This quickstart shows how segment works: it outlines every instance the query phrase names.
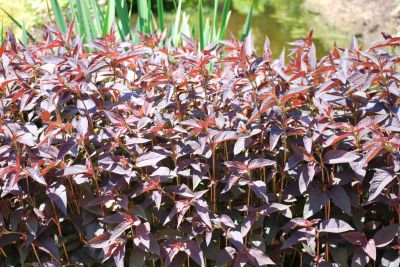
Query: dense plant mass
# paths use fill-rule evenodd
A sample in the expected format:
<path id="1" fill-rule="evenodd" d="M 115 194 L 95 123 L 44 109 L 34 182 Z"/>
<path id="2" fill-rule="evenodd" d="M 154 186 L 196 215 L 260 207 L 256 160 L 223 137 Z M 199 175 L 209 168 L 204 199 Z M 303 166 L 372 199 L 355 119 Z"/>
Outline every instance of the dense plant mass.
<path id="1" fill-rule="evenodd" d="M 251 35 L 243 43 L 233 40 L 206 47 L 201 53 L 193 40 L 185 38 L 182 47 L 172 48 L 169 41 L 155 35 L 143 36 L 140 45 L 115 40 L 113 33 L 82 46 L 81 39 L 71 37 L 72 25 L 65 35 L 53 29 L 42 43 L 26 47 L 17 42 L 10 32 L 0 49 L 0 126 L 0 195 L 0 252 L 6 265 L 28 263 L 56 265 L 67 264 L 106 264 L 121 266 L 222 266 L 261 266 L 277 264 L 283 266 L 362 266 L 369 265 L 399 266 L 400 174 L 399 53 L 400 38 L 384 35 L 385 39 L 364 50 L 360 49 L 355 40 L 348 49 L 335 48 L 318 62 L 311 32 L 304 40 L 293 42 L 288 63 L 284 54 L 277 60 L 272 59 L 267 38 L 262 58 L 255 55 Z"/>

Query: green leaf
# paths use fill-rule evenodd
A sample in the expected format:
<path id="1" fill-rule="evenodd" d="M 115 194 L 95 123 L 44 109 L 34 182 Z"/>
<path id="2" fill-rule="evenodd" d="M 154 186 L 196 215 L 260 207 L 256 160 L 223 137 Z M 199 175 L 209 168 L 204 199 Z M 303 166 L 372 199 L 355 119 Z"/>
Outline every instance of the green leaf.
<path id="1" fill-rule="evenodd" d="M 211 43 L 212 31 L 210 24 L 210 20 L 211 19 L 207 18 L 205 23 L 204 32 L 204 40 L 205 46 Z"/>
<path id="2" fill-rule="evenodd" d="M 70 10 L 70 20 L 71 22 L 74 16 L 75 18 L 74 29 L 77 35 L 81 36 L 83 32 L 82 22 L 80 17 L 79 17 L 77 12 L 76 11 L 75 4 L 71 1 L 73 0 L 68 0 L 68 2 Z"/>
<path id="3" fill-rule="evenodd" d="M 163 0 L 157 0 L 157 4 L 158 18 L 159 27 L 161 32 L 163 32 L 165 28 L 164 19 L 164 13 Z"/>
<path id="4" fill-rule="evenodd" d="M 115 19 L 115 0 L 108 0 L 106 15 L 105 19 L 103 23 L 103 33 L 109 33 L 114 19 Z"/>
<path id="5" fill-rule="evenodd" d="M 139 31 L 143 33 L 149 33 L 148 31 L 149 27 L 148 24 L 150 23 L 149 19 L 149 15 L 148 4 L 147 0 L 138 0 L 138 6 L 139 24 Z"/>
<path id="6" fill-rule="evenodd" d="M 62 11 L 58 2 L 58 0 L 50 0 L 51 5 L 56 22 L 56 23 L 59 28 L 61 32 L 65 34 L 67 31 L 67 25 Z"/>
<path id="7" fill-rule="evenodd" d="M 2 21 L 0 31 L 0 43 L 3 43 L 4 39 L 4 28 L 3 19 Z"/>
<path id="8" fill-rule="evenodd" d="M 22 28 L 21 39 L 22 43 L 26 45 L 28 42 L 28 38 L 29 40 L 27 33 L 25 25 L 25 21 L 23 19 L 22 24 Z"/>
<path id="9" fill-rule="evenodd" d="M 175 44 L 179 43 L 178 42 L 179 32 L 180 21 L 182 5 L 182 0 L 179 0 L 178 5 L 178 6 L 175 17 L 175 21 L 173 25 L 172 24 L 172 29 L 171 36 L 174 43 Z"/>
<path id="10" fill-rule="evenodd" d="M 200 50 L 203 50 L 205 45 L 204 41 L 204 30 L 203 13 L 202 0 L 198 0 L 198 19 L 199 27 L 200 45 Z"/>
<path id="11" fill-rule="evenodd" d="M 127 11 L 126 4 L 125 0 L 117 0 L 116 3 L 116 7 L 118 16 L 120 20 L 121 32 L 121 38 L 124 42 L 126 36 L 130 35 L 130 18 Z"/>
<path id="12" fill-rule="evenodd" d="M 150 34 L 152 30 L 151 25 L 152 10 L 151 9 L 151 0 L 148 0 L 147 3 L 148 8 L 147 19 L 147 24 L 146 33 Z"/>
<path id="13" fill-rule="evenodd" d="M 226 29 L 227 27 L 230 14 L 230 4 L 231 0 L 225 0 L 222 13 L 221 22 L 219 30 L 219 39 L 221 40 L 224 38 Z"/>
<path id="14" fill-rule="evenodd" d="M 77 3 L 77 8 L 78 14 L 82 22 L 84 29 L 86 40 L 91 40 L 93 39 L 93 35 L 95 32 L 95 30 L 93 24 L 91 20 L 91 15 L 87 5 L 87 2 L 85 1 L 78 0 Z"/>
<path id="15" fill-rule="evenodd" d="M 219 0 L 214 0 L 214 4 L 213 21 L 213 30 L 212 41 L 216 41 L 217 35 L 218 19 L 218 8 Z"/>
<path id="16" fill-rule="evenodd" d="M 252 0 L 249 12 L 247 15 L 245 23 L 243 30 L 243 32 L 241 36 L 241 41 L 242 41 L 248 36 L 251 26 L 252 16 L 253 12 L 254 0 Z"/>
<path id="17" fill-rule="evenodd" d="M 22 29 L 22 25 L 9 13 L 1 7 L 0 6 L 0 10 L 2 10 L 7 16 L 11 20 L 12 20 L 15 25 L 21 29 Z M 27 30 L 27 34 L 32 41 L 35 42 L 36 42 L 35 38 L 33 38 L 33 37 Z"/>
<path id="18" fill-rule="evenodd" d="M 101 37 L 102 33 L 102 16 L 104 17 L 101 10 L 98 6 L 98 4 L 96 0 L 91 0 L 91 8 L 94 15 L 93 18 L 94 27 L 95 31 L 95 37 Z"/>

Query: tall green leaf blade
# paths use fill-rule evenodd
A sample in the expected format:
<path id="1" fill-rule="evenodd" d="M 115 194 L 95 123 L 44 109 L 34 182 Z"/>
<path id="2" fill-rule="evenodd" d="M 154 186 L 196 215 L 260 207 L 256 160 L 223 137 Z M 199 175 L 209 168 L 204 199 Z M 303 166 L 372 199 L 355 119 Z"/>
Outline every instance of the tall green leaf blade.
<path id="1" fill-rule="evenodd" d="M 98 7 L 97 1 L 95 0 L 91 0 L 91 8 L 93 15 L 93 20 L 95 32 L 95 37 L 101 37 L 102 33 L 101 13 L 101 11 Z"/>
<path id="2" fill-rule="evenodd" d="M 75 2 L 74 4 L 73 0 L 68 0 L 68 2 L 70 9 L 70 18 L 68 18 L 72 21 L 73 18 L 75 17 L 74 29 L 77 35 L 82 36 L 82 35 L 84 31 L 82 23 L 82 18 L 80 18 L 77 12 L 75 6 L 76 8 Z"/>
<path id="3" fill-rule="evenodd" d="M 151 25 L 152 15 L 151 4 L 151 0 L 148 0 L 147 3 L 148 8 L 147 11 L 148 11 L 147 14 L 147 22 L 146 33 L 149 34 L 151 33 L 152 29 Z"/>
<path id="4" fill-rule="evenodd" d="M 203 13 L 202 0 L 198 0 L 198 18 L 199 28 L 200 46 L 200 50 L 203 50 L 205 45 L 204 34 L 204 30 Z"/>
<path id="5" fill-rule="evenodd" d="M 108 0 L 106 15 L 105 19 L 103 23 L 103 33 L 107 33 L 108 34 L 110 32 L 112 24 L 115 18 L 115 0 Z"/>
<path id="6" fill-rule="evenodd" d="M 119 20 L 120 20 L 121 35 L 121 39 L 124 40 L 126 36 L 130 35 L 130 19 L 126 6 L 125 0 L 117 0 L 116 3 L 116 8 Z"/>
<path id="7" fill-rule="evenodd" d="M 174 43 L 175 44 L 179 43 L 178 42 L 179 34 L 180 21 L 182 6 L 182 0 L 179 0 L 178 5 L 178 7 L 176 12 L 174 25 L 172 25 L 172 31 L 171 36 Z"/>
<path id="8" fill-rule="evenodd" d="M 221 21 L 219 31 L 219 38 L 220 40 L 224 39 L 225 33 L 227 26 L 230 14 L 230 4 L 231 0 L 225 0 L 222 13 Z"/>
<path id="9" fill-rule="evenodd" d="M 204 30 L 204 42 L 205 46 L 211 43 L 212 34 L 212 30 L 210 22 L 210 20 L 211 19 L 207 18 L 206 19 Z"/>
<path id="10" fill-rule="evenodd" d="M 2 10 L 7 16 L 10 20 L 12 20 L 15 25 L 21 29 L 22 29 L 22 26 L 11 14 L 1 7 L 0 6 L 0 10 Z M 32 41 L 35 42 L 36 42 L 35 38 L 27 31 L 27 34 Z"/>
<path id="11" fill-rule="evenodd" d="M 149 13 L 148 8 L 148 4 L 147 0 L 138 0 L 137 4 L 138 4 L 139 25 L 139 31 L 143 33 L 147 33 L 148 27 L 148 22 L 149 24 L 148 17 Z"/>
<path id="12" fill-rule="evenodd" d="M 50 0 L 51 5 L 57 25 L 62 33 L 66 33 L 67 31 L 67 25 L 62 11 L 58 2 L 58 0 Z"/>
<path id="13" fill-rule="evenodd" d="M 29 40 L 27 33 L 25 24 L 25 20 L 23 20 L 22 23 L 22 28 L 21 39 L 22 43 L 26 45 L 28 42 L 28 38 Z"/>
<path id="14" fill-rule="evenodd" d="M 242 41 L 248 36 L 251 26 L 252 16 L 253 12 L 254 0 L 252 0 L 249 12 L 247 15 L 245 23 L 241 37 L 241 41 Z"/>
<path id="15" fill-rule="evenodd" d="M 161 32 L 163 32 L 165 28 L 164 19 L 164 13 L 163 0 L 157 0 L 157 5 L 158 19 L 159 27 Z"/>
<path id="16" fill-rule="evenodd" d="M 84 28 L 86 37 L 88 40 L 92 40 L 95 34 L 95 31 L 94 26 L 91 19 L 91 14 L 89 9 L 87 5 L 87 1 L 83 1 L 79 0 L 81 1 L 77 1 L 78 5 L 78 12 L 81 17 L 82 17 L 83 23 Z"/>
<path id="17" fill-rule="evenodd" d="M 214 4 L 213 21 L 213 28 L 212 41 L 216 41 L 217 35 L 218 29 L 217 31 L 218 25 L 218 10 L 219 0 L 214 0 Z"/>
<path id="18" fill-rule="evenodd" d="M 2 21 L 0 31 L 0 43 L 3 43 L 4 39 L 4 28 L 3 19 Z"/>

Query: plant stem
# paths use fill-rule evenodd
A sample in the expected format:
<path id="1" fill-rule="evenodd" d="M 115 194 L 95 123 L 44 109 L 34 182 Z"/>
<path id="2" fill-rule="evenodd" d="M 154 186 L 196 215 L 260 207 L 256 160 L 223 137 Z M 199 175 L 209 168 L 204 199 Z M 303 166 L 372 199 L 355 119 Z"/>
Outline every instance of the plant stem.
<path id="1" fill-rule="evenodd" d="M 53 200 L 51 200 L 51 203 L 54 215 L 55 222 L 57 226 L 59 236 L 62 237 L 63 237 L 61 228 L 59 219 L 56 213 L 55 205 L 54 204 Z M 66 247 L 64 242 L 63 241 L 62 245 L 64 252 L 65 255 L 68 263 L 70 262 Z"/>
<path id="2" fill-rule="evenodd" d="M 36 250 L 34 245 L 32 243 L 31 245 L 33 249 L 34 253 L 34 254 L 36 258 L 36 259 L 40 265 L 42 264 Z"/>
<path id="3" fill-rule="evenodd" d="M 212 213 L 214 213 L 216 212 L 216 159 L 215 146 L 213 146 L 212 149 L 212 162 L 213 168 L 212 172 L 211 191 Z"/>

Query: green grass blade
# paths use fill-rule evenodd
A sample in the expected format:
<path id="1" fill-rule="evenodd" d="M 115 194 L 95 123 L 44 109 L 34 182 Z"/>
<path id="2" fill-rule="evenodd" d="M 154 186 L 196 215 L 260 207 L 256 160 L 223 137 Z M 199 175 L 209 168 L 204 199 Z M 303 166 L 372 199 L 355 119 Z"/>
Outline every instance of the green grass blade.
<path id="1" fill-rule="evenodd" d="M 154 30 L 158 30 L 158 23 L 156 18 L 153 13 L 152 11 L 151 14 L 151 23 L 152 21 L 151 25 L 153 25 L 153 27 L 151 27 L 152 30 L 154 26 L 154 29 Z"/>
<path id="2" fill-rule="evenodd" d="M 24 45 L 26 45 L 27 44 L 29 39 L 27 33 L 25 25 L 25 20 L 23 20 L 22 23 L 22 27 L 21 40 Z"/>
<path id="3" fill-rule="evenodd" d="M 129 14 L 129 18 L 133 17 L 132 16 L 133 9 L 133 5 L 134 1 L 132 0 L 130 1 Z"/>
<path id="4" fill-rule="evenodd" d="M 92 31 L 94 34 L 93 23 L 91 22 L 91 18 L 89 10 L 87 6 L 87 2 L 86 1 L 78 0 L 77 3 L 77 9 L 79 17 L 81 18 L 85 34 L 86 40 L 92 40 L 93 38 L 93 36 Z"/>
<path id="5" fill-rule="evenodd" d="M 251 26 L 252 17 L 253 11 L 254 0 L 252 0 L 249 12 L 247 15 L 243 30 L 241 37 L 241 41 L 242 41 L 248 36 Z"/>
<path id="6" fill-rule="evenodd" d="M 158 20 L 159 28 L 161 32 L 163 32 L 165 28 L 164 17 L 164 13 L 163 0 L 157 0 L 157 4 Z"/>
<path id="7" fill-rule="evenodd" d="M 211 43 L 212 34 L 212 30 L 210 22 L 210 20 L 211 19 L 207 18 L 206 19 L 204 30 L 204 45 L 206 46 Z"/>
<path id="8" fill-rule="evenodd" d="M 57 25 L 62 33 L 66 33 L 67 31 L 67 25 L 62 11 L 58 2 L 58 0 L 50 0 L 51 5 L 56 22 Z"/>
<path id="9" fill-rule="evenodd" d="M 148 4 L 147 0 L 138 0 L 137 4 L 138 6 L 139 24 L 139 31 L 143 33 L 147 33 L 148 27 L 148 23 L 149 23 L 148 19 L 149 13 L 148 8 Z"/>
<path id="10" fill-rule="evenodd" d="M 51 11 L 49 4 L 50 3 L 46 0 L 46 7 L 48 15 L 49 22 L 50 21 L 52 20 Z"/>
<path id="11" fill-rule="evenodd" d="M 198 0 L 198 20 L 199 28 L 200 46 L 200 50 L 203 50 L 205 45 L 204 34 L 204 28 L 203 13 L 202 0 Z"/>
<path id="12" fill-rule="evenodd" d="M 94 0 L 95 6 L 95 13 L 96 11 L 98 15 L 99 15 L 101 23 L 102 24 L 104 20 L 104 14 L 100 7 L 98 3 L 98 1 Z"/>
<path id="13" fill-rule="evenodd" d="M 148 6 L 147 12 L 148 10 L 147 15 L 147 24 L 146 33 L 150 34 L 152 30 L 151 23 L 152 14 L 151 5 L 151 0 L 148 0 L 147 3 L 147 8 Z"/>
<path id="14" fill-rule="evenodd" d="M 121 38 L 124 42 L 126 36 L 130 35 L 130 18 L 127 11 L 126 4 L 125 0 L 117 0 L 116 3 L 116 8 L 118 16 L 120 21 L 121 34 Z"/>
<path id="15" fill-rule="evenodd" d="M 218 19 L 218 10 L 219 0 L 214 0 L 214 4 L 213 21 L 213 35 L 212 40 L 215 41 L 217 37 Z"/>
<path id="16" fill-rule="evenodd" d="M 93 21 L 95 32 L 95 37 L 101 37 L 102 34 L 101 11 L 98 7 L 97 1 L 95 0 L 91 0 L 90 5 L 91 3 L 91 8 L 93 15 Z"/>
<path id="17" fill-rule="evenodd" d="M 186 12 L 182 12 L 182 21 L 181 26 L 179 29 L 177 37 L 177 44 L 179 43 L 180 39 L 180 37 L 182 33 L 192 38 L 194 35 L 195 32 L 194 25 L 191 29 L 190 26 L 190 15 L 185 13 Z"/>
<path id="18" fill-rule="evenodd" d="M 0 43 L 3 43 L 4 39 L 4 28 L 3 19 L 2 21 L 0 31 Z"/>
<path id="19" fill-rule="evenodd" d="M 21 29 L 22 29 L 22 25 L 9 13 L 1 7 L 0 6 L 0 10 L 2 10 L 7 16 L 10 20 L 12 20 L 15 25 Z M 35 38 L 33 38 L 33 37 L 27 30 L 27 34 L 30 39 L 34 42 L 36 42 Z"/>
<path id="20" fill-rule="evenodd" d="M 178 7 L 176 11 L 175 20 L 174 24 L 172 27 L 172 31 L 171 36 L 174 43 L 175 44 L 179 43 L 178 42 L 179 34 L 180 21 L 182 6 L 182 0 L 179 0 L 178 5 Z"/>
<path id="21" fill-rule="evenodd" d="M 103 33 L 109 33 L 114 19 L 115 19 L 115 0 L 108 0 L 106 15 L 105 19 L 103 23 Z"/>
<path id="22" fill-rule="evenodd" d="M 75 17 L 74 29 L 76 34 L 79 36 L 82 36 L 83 31 L 82 22 L 81 18 L 79 17 L 77 11 L 76 13 L 75 3 L 71 1 L 73 0 L 68 0 L 68 2 L 70 10 L 70 15 L 69 19 L 71 22 L 74 17 Z"/>
<path id="23" fill-rule="evenodd" d="M 227 26 L 229 18 L 230 12 L 230 6 L 231 0 L 225 0 L 222 13 L 221 21 L 219 31 L 219 40 L 220 40 L 224 39 L 225 33 Z"/>

